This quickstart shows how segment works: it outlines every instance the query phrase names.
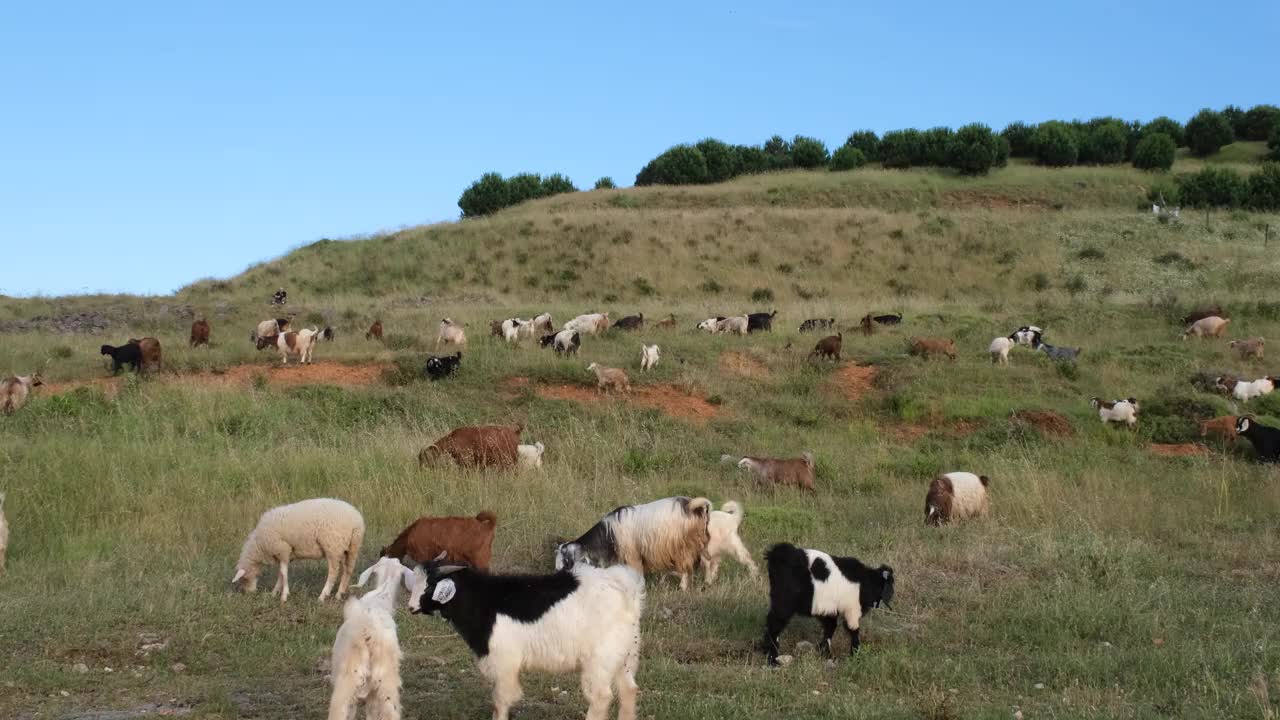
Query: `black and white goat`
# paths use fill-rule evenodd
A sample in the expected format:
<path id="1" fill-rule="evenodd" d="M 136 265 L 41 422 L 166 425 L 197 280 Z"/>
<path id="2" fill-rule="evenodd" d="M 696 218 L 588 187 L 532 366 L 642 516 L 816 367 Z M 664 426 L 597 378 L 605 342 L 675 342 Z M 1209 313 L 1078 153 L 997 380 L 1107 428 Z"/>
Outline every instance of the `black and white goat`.
<path id="1" fill-rule="evenodd" d="M 554 336 L 552 344 L 553 348 L 557 354 L 572 355 L 576 355 L 581 345 L 581 335 L 579 331 L 575 330 L 562 330 Z"/>
<path id="2" fill-rule="evenodd" d="M 707 498 L 669 497 L 643 504 L 622 506 L 612 511 L 576 540 L 558 545 L 554 564 L 557 570 L 568 569 L 582 563 L 602 567 L 618 564 L 628 565 L 638 572 L 673 572 L 679 575 L 681 590 L 687 590 L 690 576 L 698 566 L 710 539 L 709 518 L 712 507 Z"/>
<path id="3" fill-rule="evenodd" d="M 804 321 L 800 326 L 798 331 L 802 333 L 813 332 L 817 332 L 825 330 L 833 329 L 835 325 L 835 318 L 812 318 Z"/>
<path id="4" fill-rule="evenodd" d="M 589 704 L 586 720 L 605 720 L 615 692 L 619 695 L 618 720 L 635 720 L 638 689 L 635 679 L 640 657 L 640 626 L 644 597 L 644 581 L 640 574 L 625 565 L 601 569 L 582 565 L 550 575 L 492 575 L 463 566 L 442 564 L 443 555 L 416 568 L 408 607 L 412 613 L 439 614 L 448 621 L 476 655 L 478 671 L 493 684 L 493 720 L 508 720 L 510 708 L 524 695 L 518 679 L 522 669 L 581 673 L 581 687 Z"/>
<path id="5" fill-rule="evenodd" d="M 1265 462 L 1275 462 L 1280 461 L 1280 429 L 1259 424 L 1250 416 L 1240 416 L 1237 421 L 1236 428 L 1237 434 L 1247 438 L 1253 446 L 1260 461 Z"/>
<path id="6" fill-rule="evenodd" d="M 438 380 L 454 373 L 460 366 L 462 354 L 460 351 L 450 356 L 430 356 L 427 360 L 424 367 L 424 374 L 432 380 Z"/>
<path id="7" fill-rule="evenodd" d="M 1017 344 L 1028 345 L 1034 347 L 1040 343 L 1043 331 L 1040 327 L 1032 325 L 1027 325 L 1019 328 L 1013 333 L 1009 337 L 1014 340 Z"/>
<path id="8" fill-rule="evenodd" d="M 882 605 L 888 607 L 894 596 L 894 572 L 887 564 L 872 569 L 853 557 L 834 557 L 819 550 L 799 548 L 787 543 L 778 543 L 765 552 L 770 584 L 770 607 L 767 617 L 763 644 L 771 664 L 776 664 L 779 653 L 779 637 L 792 617 L 797 614 L 817 618 L 823 627 L 823 637 L 818 646 L 821 652 L 830 655 L 832 638 L 841 620 L 850 637 L 852 655 L 860 647 L 860 622 L 864 614 Z"/>

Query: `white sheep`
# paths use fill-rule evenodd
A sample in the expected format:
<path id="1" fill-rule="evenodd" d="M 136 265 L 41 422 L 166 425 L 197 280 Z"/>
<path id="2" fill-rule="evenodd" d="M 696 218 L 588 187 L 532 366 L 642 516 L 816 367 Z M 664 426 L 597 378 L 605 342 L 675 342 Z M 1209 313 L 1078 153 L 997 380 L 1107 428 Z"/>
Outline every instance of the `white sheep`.
<path id="1" fill-rule="evenodd" d="M 711 511 L 708 524 L 709 540 L 702 554 L 701 559 L 705 569 L 705 582 L 709 585 L 714 583 L 718 573 L 721 555 L 732 554 L 738 562 L 746 566 L 752 579 L 758 577 L 758 569 L 738 533 L 744 515 L 741 505 L 733 500 L 723 503 L 721 509 Z"/>
<path id="2" fill-rule="evenodd" d="M 437 350 L 443 345 L 452 344 L 466 348 L 467 341 L 463 325 L 455 323 L 451 319 L 446 317 L 440 323 L 437 337 L 435 343 L 435 347 Z"/>
<path id="3" fill-rule="evenodd" d="M 373 590 L 359 598 L 349 597 L 343 608 L 344 621 L 336 635 L 331 654 L 332 690 L 328 720 L 354 720 L 358 705 L 365 705 L 367 720 L 397 720 L 401 717 L 400 694 L 400 664 L 402 655 L 398 641 L 394 616 L 397 590 L 402 584 L 408 592 L 412 590 L 413 572 L 393 557 L 383 557 L 361 574 L 355 586 L 362 588 L 372 574 L 375 578 Z"/>
<path id="4" fill-rule="evenodd" d="M 989 349 L 992 363 L 1007 365 L 1009 352 L 1017 344 L 1016 340 L 1010 337 L 997 337 L 990 342 Z"/>
<path id="5" fill-rule="evenodd" d="M 647 371 L 653 368 L 657 365 L 660 358 L 660 349 L 658 345 L 642 345 L 641 360 L 641 367 L 642 371 Z"/>
<path id="6" fill-rule="evenodd" d="M 545 450 L 545 445 L 539 441 L 531 445 L 523 444 L 517 446 L 518 460 L 520 467 L 530 469 L 541 468 L 542 464 L 542 457 Z"/>
<path id="7" fill-rule="evenodd" d="M 0 492 L 0 573 L 5 571 L 7 547 L 9 536 L 9 530 L 3 508 L 5 499 L 5 493 Z"/>
<path id="8" fill-rule="evenodd" d="M 329 498 L 316 498 L 274 508 L 264 513 L 244 543 L 232 584 L 243 582 L 246 592 L 255 592 L 262 565 L 273 562 L 279 563 L 278 580 L 271 594 L 280 593 L 282 603 L 288 600 L 288 565 L 291 559 L 327 559 L 328 573 L 319 600 L 324 601 L 333 589 L 334 581 L 338 581 L 337 598 L 346 595 L 349 579 L 359 552 L 365 528 L 361 513 L 347 502 Z"/>
<path id="9" fill-rule="evenodd" d="M 1139 404 L 1135 398 L 1111 401 L 1103 401 L 1095 397 L 1090 400 L 1092 406 L 1098 411 L 1100 419 L 1104 424 L 1108 422 L 1124 423 L 1131 427 L 1136 424 Z"/>

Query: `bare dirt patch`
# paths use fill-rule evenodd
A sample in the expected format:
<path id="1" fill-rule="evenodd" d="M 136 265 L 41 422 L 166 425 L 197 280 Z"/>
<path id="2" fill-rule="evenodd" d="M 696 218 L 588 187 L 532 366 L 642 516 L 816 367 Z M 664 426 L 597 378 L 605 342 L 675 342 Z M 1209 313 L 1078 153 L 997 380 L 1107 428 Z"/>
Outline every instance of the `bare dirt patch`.
<path id="1" fill-rule="evenodd" d="M 1194 443 L 1172 444 L 1162 444 L 1154 443 L 1150 445 L 1150 449 L 1153 454 L 1163 457 L 1189 457 L 1206 455 L 1210 453 L 1209 449 L 1202 445 Z"/>
<path id="2" fill-rule="evenodd" d="M 320 384 L 353 387 L 381 384 L 384 371 L 391 367 L 388 363 L 347 364 L 331 362 L 309 364 L 271 365 L 246 364 L 215 371 L 184 374 L 161 374 L 150 377 L 149 382 L 229 388 L 249 386 L 257 376 L 264 377 L 268 385 L 291 386 Z M 96 387 L 108 397 L 114 397 L 124 379 L 122 375 L 46 384 L 39 392 L 49 395 L 63 394 L 81 387 Z"/>
<path id="3" fill-rule="evenodd" d="M 749 354 L 741 352 L 725 352 L 719 356 L 719 366 L 723 371 L 749 378 L 767 378 L 771 373 L 767 365 L 761 360 Z"/>
<path id="4" fill-rule="evenodd" d="M 699 423 L 705 423 L 719 414 L 719 409 L 704 399 L 690 394 L 672 385 L 665 385 L 633 386 L 630 393 L 599 393 L 594 388 L 572 385 L 557 385 L 537 386 L 536 393 L 541 397 L 549 399 L 566 400 L 586 404 L 597 404 L 618 401 L 659 410 L 672 417 Z"/>
<path id="5" fill-rule="evenodd" d="M 857 401 L 873 389 L 877 371 L 874 366 L 866 366 L 849 363 L 836 370 L 832 375 L 831 382 L 847 400 Z"/>
<path id="6" fill-rule="evenodd" d="M 1056 412 L 1047 410 L 1021 410 L 1013 413 L 1011 420 L 1016 423 L 1021 423 L 1029 425 L 1047 436 L 1063 437 L 1071 435 L 1075 432 L 1067 418 Z"/>

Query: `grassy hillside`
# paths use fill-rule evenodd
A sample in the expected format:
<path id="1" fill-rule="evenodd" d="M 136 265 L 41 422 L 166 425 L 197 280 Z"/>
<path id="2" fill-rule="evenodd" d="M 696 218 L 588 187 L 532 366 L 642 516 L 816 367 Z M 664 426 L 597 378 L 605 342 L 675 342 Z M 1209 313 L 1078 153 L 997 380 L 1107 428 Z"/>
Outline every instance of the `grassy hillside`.
<path id="1" fill-rule="evenodd" d="M 1239 212 L 1159 224 L 1143 208 L 1148 175 L 1118 168 L 1047 171 L 1017 165 L 976 182 L 929 172 L 787 173 L 703 188 L 594 191 L 523 205 L 485 220 L 421 228 L 358 241 L 316 243 L 227 280 L 200 281 L 171 297 L 42 298 L 0 301 L 0 370 L 44 367 L 50 382 L 21 413 L 0 420 L 1 488 L 12 534 L 0 605 L 0 717 L 88 717 L 95 711 L 149 708 L 210 718 L 321 717 L 327 704 L 326 661 L 342 610 L 316 603 L 323 563 L 294 563 L 289 604 L 231 592 L 228 584 L 242 539 L 265 508 L 309 496 L 339 495 L 363 510 L 368 528 L 360 566 L 417 514 L 498 513 L 495 568 L 547 571 L 555 541 L 580 533 L 611 507 L 679 493 L 743 502 L 743 538 L 756 555 L 781 539 L 895 567 L 896 605 L 866 618 L 861 656 L 830 664 L 802 650 L 791 667 L 770 671 L 756 651 L 768 590 L 728 560 L 716 587 L 681 594 L 670 579 L 649 578 L 639 710 L 644 718 L 1009 718 L 1017 707 L 1028 718 L 1268 718 L 1280 711 L 1279 481 L 1244 445 L 1199 444 L 1196 420 L 1247 409 L 1191 384 L 1199 371 L 1268 374 L 1270 362 L 1239 360 L 1222 341 L 1180 341 L 1177 319 L 1193 302 L 1221 301 L 1231 314 L 1230 336 L 1280 337 L 1276 260 L 1260 229 L 1280 218 Z M 487 714 L 488 691 L 463 644 L 442 621 L 399 614 L 406 717 L 475 718 Z M 542 472 L 505 474 L 417 468 L 416 451 L 457 424 L 516 420 L 548 448 Z M 593 309 L 679 318 L 677 330 L 588 338 L 575 360 L 486 337 L 488 320 L 548 309 L 560 320 Z M 278 356 L 253 350 L 247 335 L 282 284 L 301 323 L 337 326 L 312 368 L 279 367 Z M 935 472 L 967 469 L 992 476 L 993 517 L 938 530 L 922 526 L 923 494 Z M 723 453 L 793 455 L 808 449 L 817 456 L 818 492 L 763 489 L 718 460 Z M 98 345 L 144 334 L 163 340 L 168 369 L 151 378 L 106 380 Z M 991 338 L 1034 321 L 1053 343 L 1085 348 L 1079 367 L 1062 367 L 1017 348 L 1009 368 L 991 366 L 984 352 Z M 415 379 L 442 315 L 467 323 L 471 339 L 460 376 L 435 384 Z M 531 720 L 582 716 L 575 677 L 532 674 L 516 715 Z M 775 332 L 742 338 L 699 335 L 692 325 L 707 314 L 778 308 Z M 839 365 L 805 360 L 815 338 L 794 332 L 803 318 L 839 317 L 847 357 Z M 1103 427 L 1087 404 L 1091 395 L 1142 399 L 1136 431 Z M 639 387 L 631 398 L 596 398 L 586 363 L 626 367 Z M 956 363 L 909 358 L 903 348 L 909 335 L 954 337 L 962 351 Z M 905 323 L 864 338 L 850 328 L 864 312 L 903 310 Z M 210 318 L 214 348 L 184 347 L 191 317 Z M 798 618 L 783 636 L 784 648 L 819 639 L 817 623 Z M 643 377 L 637 369 L 640 342 L 660 343 L 663 363 Z M 1263 422 L 1280 425 L 1280 394 L 1250 403 Z M 376 316 L 386 324 L 386 344 L 364 340 L 363 329 Z"/>

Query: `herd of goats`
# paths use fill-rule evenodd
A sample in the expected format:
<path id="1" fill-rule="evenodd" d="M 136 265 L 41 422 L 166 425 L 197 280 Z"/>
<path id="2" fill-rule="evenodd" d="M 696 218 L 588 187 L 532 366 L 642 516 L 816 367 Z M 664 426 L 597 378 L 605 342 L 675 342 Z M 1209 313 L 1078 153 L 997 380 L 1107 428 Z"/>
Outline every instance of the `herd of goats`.
<path id="1" fill-rule="evenodd" d="M 397 590 L 405 588 L 411 614 L 438 614 L 448 621 L 476 656 L 480 672 L 492 685 L 493 719 L 503 720 L 522 695 L 518 674 L 525 669 L 580 673 L 588 720 L 603 720 L 617 696 L 620 720 L 635 720 L 645 574 L 676 574 L 683 591 L 699 566 L 708 584 L 715 581 L 722 556 L 732 556 L 756 578 L 757 566 L 738 534 L 744 509 L 732 500 L 716 509 L 706 497 L 672 497 L 613 509 L 578 538 L 555 548 L 555 573 L 540 575 L 491 574 L 489 568 L 498 518 L 488 510 L 471 517 L 420 517 L 379 551 L 379 559 L 359 576 L 356 587 L 373 586 L 365 595 L 347 599 L 332 651 L 330 720 L 353 718 L 361 704 L 369 718 L 400 718 L 400 649 L 395 618 Z M 769 604 L 761 647 L 771 665 L 786 665 L 792 657 L 781 653 L 780 634 L 795 615 L 815 617 L 823 630 L 817 649 L 828 656 L 838 627 L 849 635 L 851 653 L 859 649 L 862 616 L 893 601 L 894 569 L 783 542 L 764 553 L 769 585 Z M 319 599 L 345 596 L 365 535 L 362 513 L 345 501 L 318 497 L 265 511 L 243 545 L 231 583 L 254 592 L 264 566 L 279 566 L 273 595 L 289 598 L 288 568 L 292 560 L 325 559 L 329 570 Z M 475 468 L 541 467 L 543 445 L 520 444 L 520 424 L 458 427 L 423 450 L 418 459 L 424 467 L 444 462 Z M 584 336 L 644 328 L 643 314 L 610 321 L 607 312 L 576 316 L 556 330 L 550 314 L 492 322 L 490 333 L 510 343 L 532 338 L 559 353 L 576 354 Z M 924 520 L 932 526 L 988 515 L 990 478 L 968 472 L 950 472 L 934 477 L 926 493 Z M 250 338 L 260 348 L 278 348 L 284 361 L 311 362 L 317 341 L 334 339 L 333 328 L 290 330 L 287 317 L 260 322 Z M 814 490 L 814 458 L 807 453 L 798 458 L 724 457 L 768 484 Z M 1059 362 L 1076 363 L 1081 349 L 1047 345 L 1042 328 L 1028 324 L 989 343 L 991 362 L 1007 365 L 1011 349 L 1025 345 Z M 1264 462 L 1280 457 L 1280 432 L 1244 415 L 1211 419 L 1203 427 L 1248 438 Z M 146 337 L 101 349 L 118 373 L 125 365 L 141 372 L 161 365 L 159 340 Z M 704 319 L 695 326 L 708 333 L 746 334 L 771 330 L 776 312 Z M 1184 337 L 1221 338 L 1231 321 L 1216 307 L 1201 309 L 1184 318 Z M 1276 378 L 1215 378 L 1218 388 L 1244 402 L 1273 391 Z M 1138 399 L 1090 400 L 1101 421 L 1133 426 L 1138 422 Z M 0 381 L 0 405 L 7 414 L 21 408 L 40 379 L 37 374 Z M 907 343 L 911 355 L 957 357 L 956 343 L 951 339 L 912 337 Z M 450 355 L 431 355 L 423 373 L 435 381 L 459 370 L 461 349 Z M 445 317 L 440 324 L 435 347 L 466 348 L 465 327 Z M 629 388 L 626 371 L 591 363 L 600 391 Z M 817 341 L 811 358 L 840 360 L 843 337 L 838 331 Z M 900 315 L 868 315 L 859 322 L 863 333 L 903 322 Z M 1263 338 L 1232 341 L 1241 357 L 1263 357 Z M 834 317 L 804 320 L 800 332 L 835 331 Z M 659 346 L 642 344 L 640 369 L 649 370 L 660 360 Z M 208 345 L 210 327 L 198 319 L 191 327 L 191 346 Z M 0 572 L 4 567 L 8 531 L 0 492 Z M 365 337 L 382 340 L 383 324 L 375 320 Z M 658 328 L 675 327 L 674 316 L 656 324 Z"/>

